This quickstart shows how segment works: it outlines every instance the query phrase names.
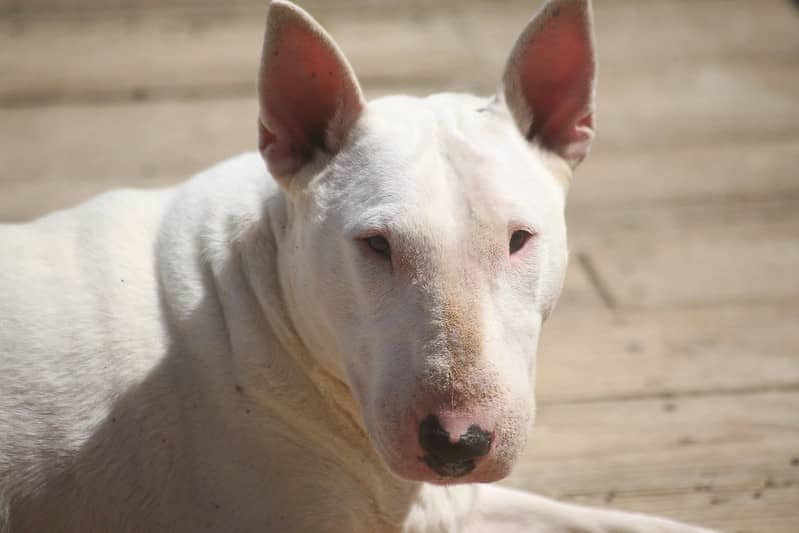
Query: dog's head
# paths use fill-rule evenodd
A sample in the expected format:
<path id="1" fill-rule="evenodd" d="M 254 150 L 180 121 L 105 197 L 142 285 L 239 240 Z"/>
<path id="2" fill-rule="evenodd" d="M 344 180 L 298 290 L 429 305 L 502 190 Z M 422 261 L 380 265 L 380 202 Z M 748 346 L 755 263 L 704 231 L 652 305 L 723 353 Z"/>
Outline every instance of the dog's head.
<path id="1" fill-rule="evenodd" d="M 445 94 L 425 98 L 389 97 L 366 104 L 351 68 L 331 38 L 304 11 L 282 0 L 271 3 L 259 80 L 261 152 L 287 198 L 283 277 L 295 326 L 306 345 L 326 367 L 348 383 L 359 405 L 370 438 L 389 469 L 403 478 L 436 482 L 492 481 L 505 477 L 522 449 L 533 417 L 536 351 L 541 326 L 559 296 L 567 262 L 564 198 L 573 167 L 587 154 L 593 135 L 593 101 L 595 68 L 589 0 L 553 0 L 529 23 L 512 51 L 497 95 L 490 98 Z"/>

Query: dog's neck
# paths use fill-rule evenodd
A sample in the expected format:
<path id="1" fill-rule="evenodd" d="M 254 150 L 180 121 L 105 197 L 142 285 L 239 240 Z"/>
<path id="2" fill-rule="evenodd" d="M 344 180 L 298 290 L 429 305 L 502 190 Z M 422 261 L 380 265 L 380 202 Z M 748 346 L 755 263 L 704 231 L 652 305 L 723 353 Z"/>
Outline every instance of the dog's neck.
<path id="1" fill-rule="evenodd" d="M 251 232 L 243 246 L 245 268 L 242 273 L 256 297 L 265 321 L 281 349 L 267 355 L 271 359 L 279 358 L 296 370 L 298 374 L 307 380 L 306 388 L 313 392 L 339 422 L 347 427 L 347 434 L 356 434 L 364 439 L 368 440 L 358 404 L 343 376 L 322 363 L 323 355 L 315 352 L 302 337 L 294 323 L 289 307 L 295 300 L 290 293 L 291 287 L 280 274 L 281 268 L 280 262 L 282 250 L 289 245 L 285 241 L 283 228 L 287 226 L 287 199 L 283 191 L 279 189 L 266 202 L 265 218 L 256 231 Z M 264 284 L 265 273 L 268 273 L 268 283 Z M 262 280 L 257 285 L 253 280 Z"/>

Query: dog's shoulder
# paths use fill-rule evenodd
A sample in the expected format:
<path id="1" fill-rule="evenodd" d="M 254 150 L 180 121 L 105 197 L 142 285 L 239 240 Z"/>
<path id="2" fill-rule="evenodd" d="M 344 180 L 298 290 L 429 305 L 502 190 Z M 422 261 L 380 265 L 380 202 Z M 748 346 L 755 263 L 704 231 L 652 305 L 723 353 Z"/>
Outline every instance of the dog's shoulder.
<path id="1" fill-rule="evenodd" d="M 260 218 L 263 214 L 264 202 L 277 193 L 278 186 L 268 174 L 261 156 L 255 152 L 247 152 L 223 161 L 199 173 L 179 187 L 167 207 L 162 225 L 162 231 L 166 233 L 208 233 L 239 230 L 235 226 Z"/>
<path id="2" fill-rule="evenodd" d="M 237 231 L 229 222 L 236 219 L 249 220 L 260 215 L 260 205 L 276 186 L 266 173 L 262 159 L 257 153 L 246 153 L 219 163 L 175 187 L 156 189 L 118 189 L 98 195 L 77 206 L 53 212 L 28 223 L 18 224 L 0 224 L 0 239 L 5 251 L 0 256 L 0 296 L 7 304 L 0 311 L 0 316 L 13 314 L 11 302 L 16 295 L 32 306 L 31 313 L 43 308 L 37 296 L 52 295 L 56 300 L 67 298 L 70 289 L 80 287 L 81 291 L 104 290 L 118 283 L 134 283 L 145 273 L 152 274 L 161 242 L 175 236 L 187 241 L 220 231 Z M 126 280 L 125 273 L 131 274 Z"/>
<path id="3" fill-rule="evenodd" d="M 64 415 L 62 406 L 82 404 L 78 396 L 115 395 L 111 387 L 120 387 L 137 378 L 155 362 L 169 341 L 165 326 L 162 264 L 180 275 L 181 263 L 193 261 L 185 248 L 220 231 L 233 231 L 222 222 L 237 216 L 256 217 L 258 201 L 254 194 L 260 182 L 269 182 L 263 163 L 258 154 L 246 154 L 221 163 L 174 188 L 155 190 L 118 190 L 102 194 L 78 206 L 53 213 L 26 224 L 0 225 L 0 240 L 5 250 L 0 256 L 0 368 L 0 433 L 4 433 L 3 416 L 14 416 L 22 424 L 25 412 L 43 403 L 38 399 L 54 400 L 53 415 Z"/>

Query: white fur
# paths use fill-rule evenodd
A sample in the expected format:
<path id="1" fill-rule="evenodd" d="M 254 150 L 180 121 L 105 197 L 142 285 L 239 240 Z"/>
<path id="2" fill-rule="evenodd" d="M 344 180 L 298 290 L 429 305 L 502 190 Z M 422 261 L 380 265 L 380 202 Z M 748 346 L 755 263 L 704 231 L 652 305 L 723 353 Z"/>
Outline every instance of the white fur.
<path id="1" fill-rule="evenodd" d="M 186 531 L 361 532 L 571 532 L 576 531 L 695 532 L 699 529 L 651 517 L 582 508 L 468 481 L 493 481 L 506 475 L 522 448 L 534 409 L 535 350 L 541 326 L 559 295 L 568 256 L 563 209 L 570 170 L 563 160 L 525 141 L 503 101 L 445 94 L 423 99 L 392 97 L 367 104 L 335 153 L 317 156 L 279 187 L 256 152 L 222 162 L 175 189 L 113 192 L 28 224 L 0 228 L 0 533 Z M 468 422 L 472 417 L 496 432 L 492 451 L 469 476 L 454 480 L 435 475 L 417 458 L 417 417 L 444 407 Z M 391 262 L 372 255 L 359 238 L 376 231 L 391 236 Z M 508 233 L 519 226 L 537 234 L 518 256 L 508 257 Z"/>

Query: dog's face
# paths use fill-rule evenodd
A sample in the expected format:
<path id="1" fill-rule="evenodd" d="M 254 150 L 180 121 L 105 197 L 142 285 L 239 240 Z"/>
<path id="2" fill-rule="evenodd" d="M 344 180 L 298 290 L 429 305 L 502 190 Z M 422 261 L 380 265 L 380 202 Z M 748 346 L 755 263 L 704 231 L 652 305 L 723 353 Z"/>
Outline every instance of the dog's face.
<path id="1" fill-rule="evenodd" d="M 465 96 L 441 96 L 425 99 L 391 98 L 369 104 L 351 137 L 351 145 L 305 188 L 298 242 L 311 243 L 301 254 L 309 260 L 296 285 L 314 288 L 305 295 L 316 304 L 314 324 L 325 323 L 341 357 L 341 365 L 360 404 L 370 437 L 392 470 L 405 477 L 423 480 L 455 477 L 489 482 L 505 476 L 522 447 L 533 412 L 535 354 L 541 324 L 560 293 L 567 258 L 564 207 L 564 179 L 570 169 L 560 160 L 545 155 L 521 138 L 509 114 L 486 100 Z M 420 424 L 433 415 L 442 428 L 457 439 L 473 425 L 490 434 L 489 452 L 472 464 L 466 459 L 447 465 L 428 465 L 420 439 Z M 447 468 L 465 470 L 461 476 L 446 476 Z"/>
<path id="2" fill-rule="evenodd" d="M 512 54 L 499 96 L 487 99 L 463 95 L 438 95 L 424 99 L 392 97 L 366 104 L 341 53 L 307 15 L 286 3 L 273 3 L 261 77 L 261 147 L 271 171 L 286 189 L 290 204 L 286 259 L 295 326 L 310 349 L 329 370 L 340 375 L 349 385 L 360 406 L 366 429 L 380 456 L 394 473 L 406 479 L 439 482 L 494 481 L 506 476 L 524 444 L 533 415 L 536 350 L 542 324 L 559 296 L 567 261 L 564 201 L 572 166 L 584 156 L 592 135 L 593 57 L 590 32 L 590 7 L 584 2 L 568 0 L 549 4 L 524 32 Z M 551 58 L 554 51 L 568 55 L 569 66 Z"/>

